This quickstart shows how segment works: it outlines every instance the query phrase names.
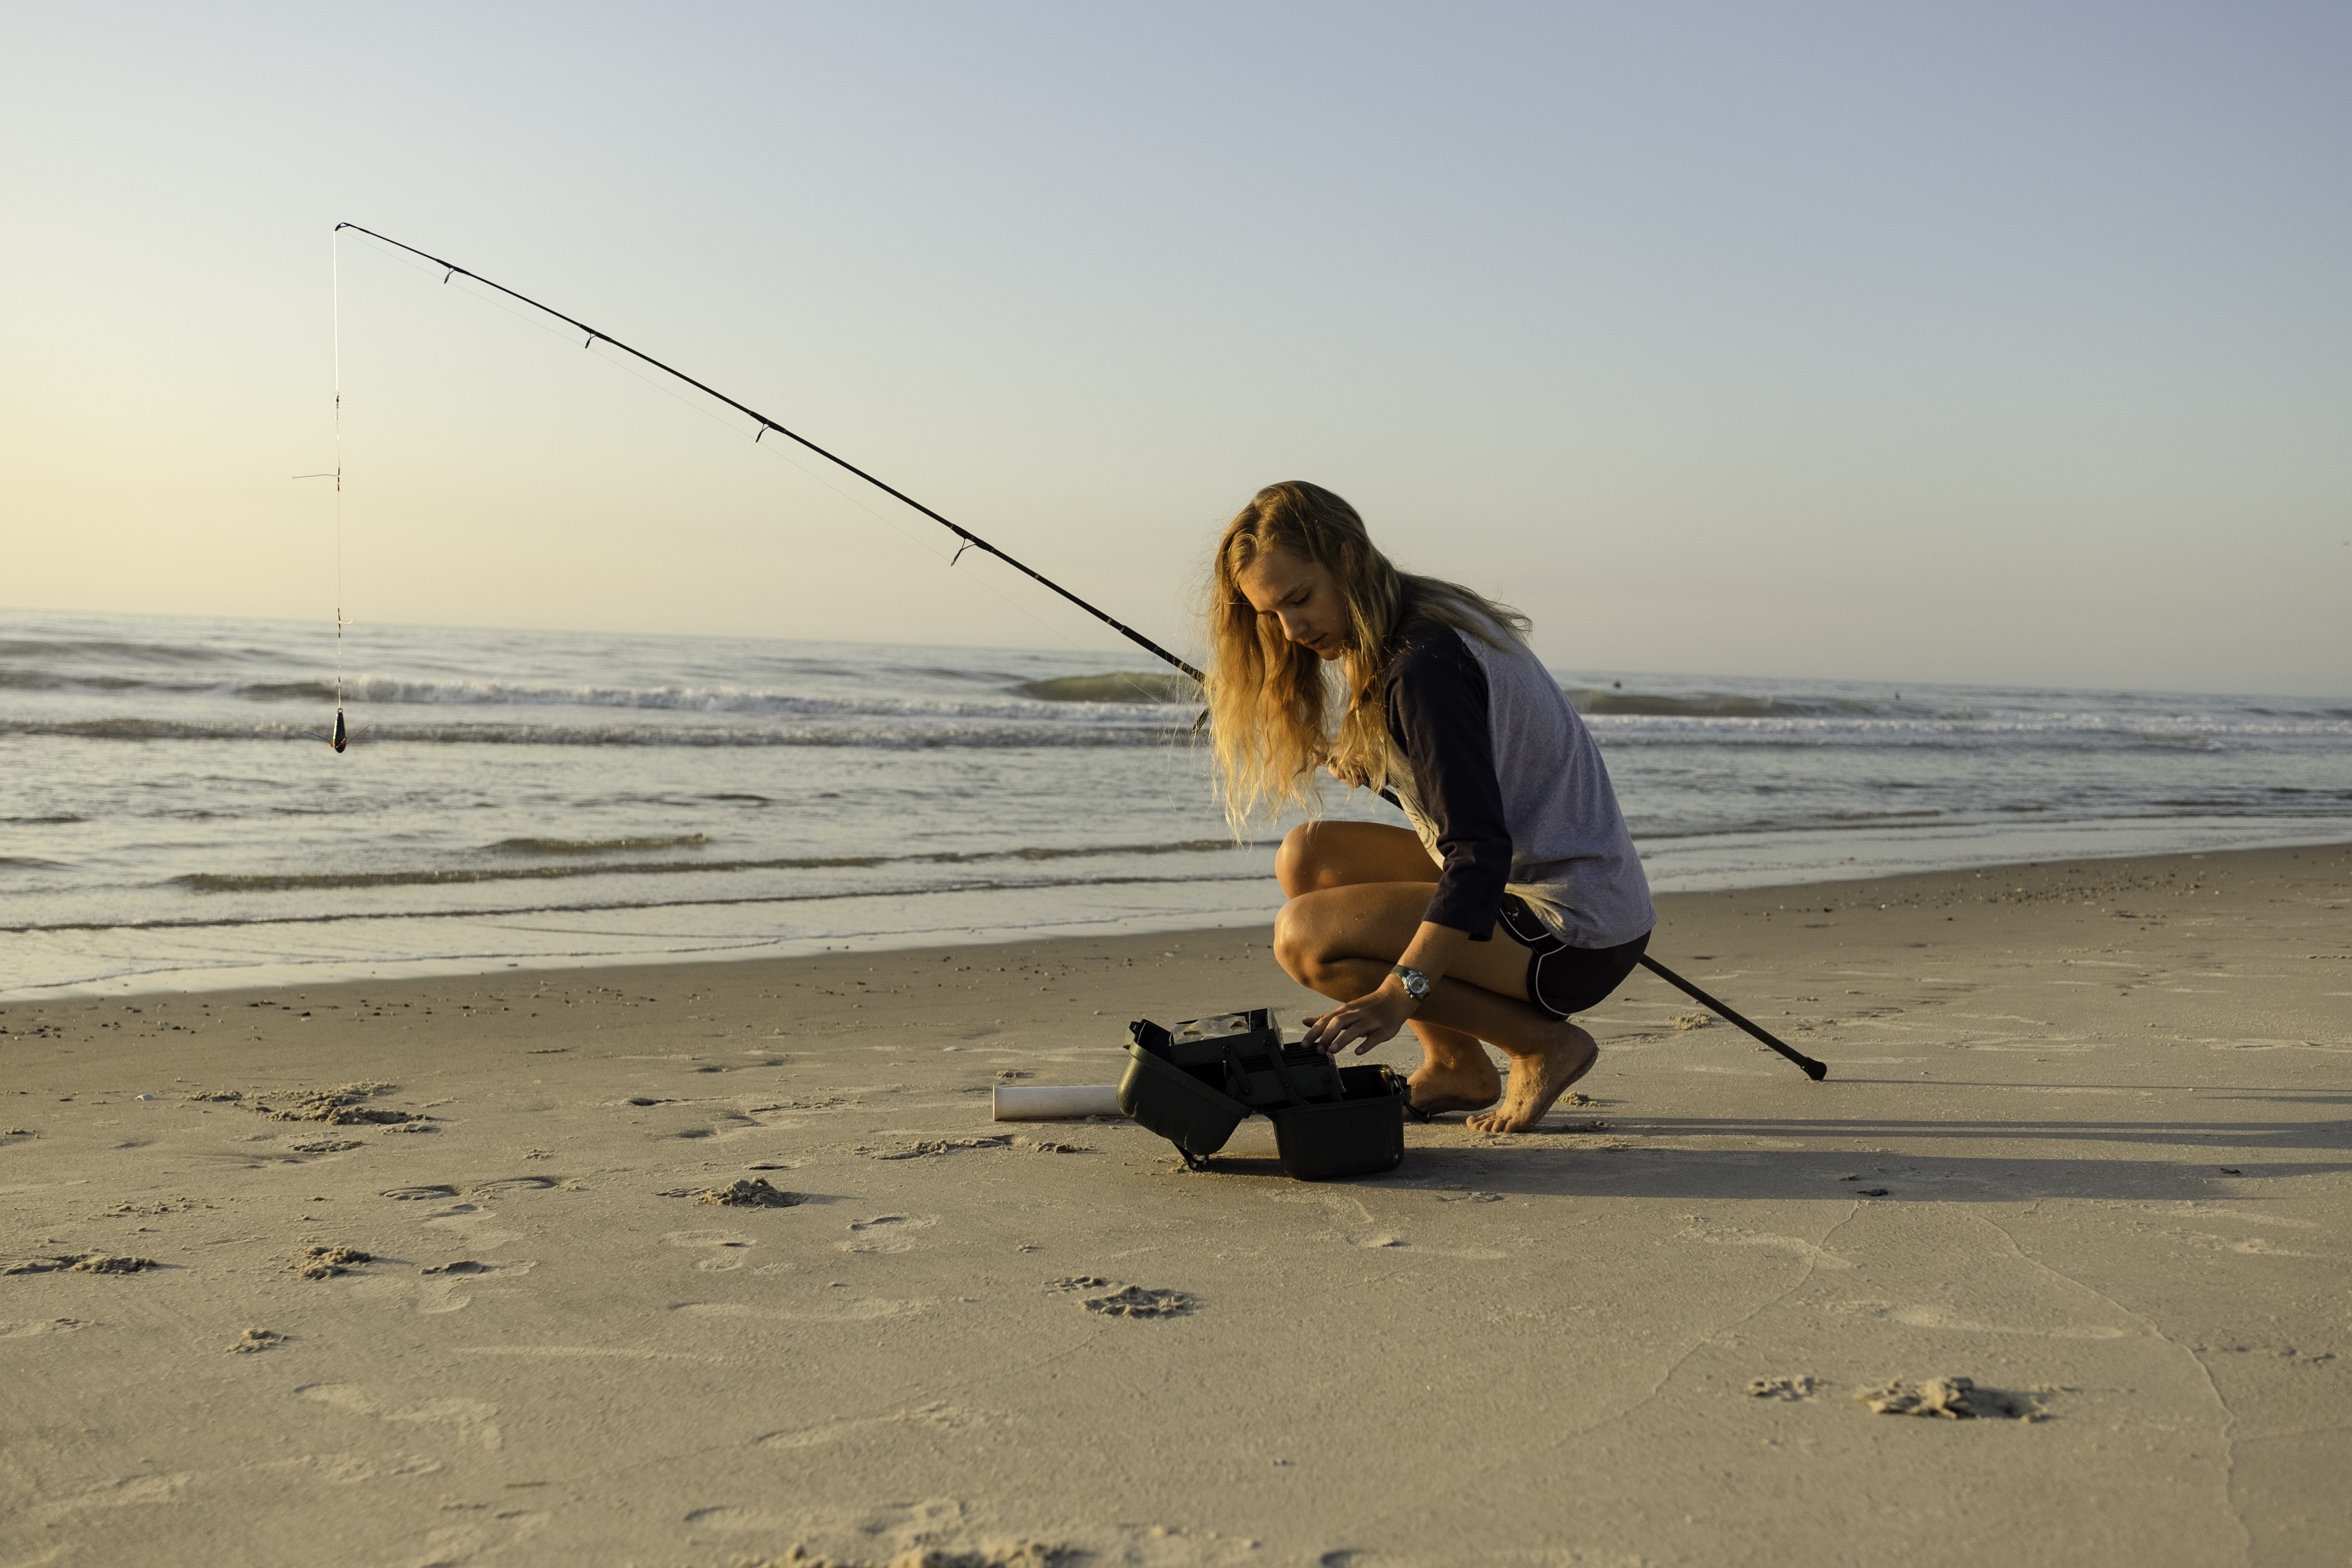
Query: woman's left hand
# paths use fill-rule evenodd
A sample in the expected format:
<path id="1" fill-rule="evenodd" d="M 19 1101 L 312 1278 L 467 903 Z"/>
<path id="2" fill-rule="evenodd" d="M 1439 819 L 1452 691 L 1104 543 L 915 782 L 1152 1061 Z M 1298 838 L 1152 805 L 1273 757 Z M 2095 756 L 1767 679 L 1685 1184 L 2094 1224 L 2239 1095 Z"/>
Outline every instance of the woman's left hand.
<path id="1" fill-rule="evenodd" d="M 1367 995 L 1321 1015 L 1304 1018 L 1307 1028 L 1301 1043 L 1334 1057 L 1352 1042 L 1359 1056 L 1399 1034 L 1415 1009 L 1413 1002 L 1398 986 L 1385 985 Z"/>

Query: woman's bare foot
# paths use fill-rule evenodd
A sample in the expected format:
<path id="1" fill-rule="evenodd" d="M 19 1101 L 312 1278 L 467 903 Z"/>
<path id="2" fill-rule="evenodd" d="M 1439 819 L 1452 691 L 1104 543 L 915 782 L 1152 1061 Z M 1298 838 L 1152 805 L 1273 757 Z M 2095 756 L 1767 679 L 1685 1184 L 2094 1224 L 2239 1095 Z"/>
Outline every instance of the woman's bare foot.
<path id="1" fill-rule="evenodd" d="M 1468 1118 L 1467 1126 L 1486 1132 L 1517 1133 L 1530 1130 L 1539 1121 L 1563 1092 L 1590 1070 L 1597 1059 L 1598 1045 L 1587 1032 L 1565 1021 L 1559 1025 L 1557 1040 L 1534 1055 L 1514 1055 L 1507 1094 L 1501 1107 L 1490 1114 Z"/>
<path id="2" fill-rule="evenodd" d="M 1479 1049 L 1475 1062 L 1427 1060 L 1407 1079 L 1412 1107 L 1425 1117 L 1459 1110 L 1476 1111 L 1495 1104 L 1502 1096 L 1502 1077 Z"/>

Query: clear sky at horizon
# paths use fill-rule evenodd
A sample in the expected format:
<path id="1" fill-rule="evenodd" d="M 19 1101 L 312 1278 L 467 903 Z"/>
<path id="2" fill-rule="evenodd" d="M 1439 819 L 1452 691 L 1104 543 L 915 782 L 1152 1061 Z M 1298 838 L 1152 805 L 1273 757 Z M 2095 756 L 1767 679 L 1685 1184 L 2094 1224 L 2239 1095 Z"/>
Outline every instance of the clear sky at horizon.
<path id="1" fill-rule="evenodd" d="M 0 257 L 0 605 L 331 618 L 335 551 L 328 487 L 289 478 L 330 467 L 330 230 L 345 218 L 453 258 L 659 355 L 853 458 L 1181 650 L 1215 529 L 1262 482 L 1309 477 L 1350 497 L 1402 565 L 1464 579 L 1530 612 L 1545 658 L 1566 668 L 2345 695 L 2352 683 L 2352 11 L 2323 4 L 1979 5 L 402 6 L 361 12 L 230 5 L 9 8 L 0 27 L 6 228 Z M 982 644 L 1124 646 L 1091 622 L 914 516 L 564 337 L 362 241 L 341 245 L 346 606 L 360 620 Z"/>

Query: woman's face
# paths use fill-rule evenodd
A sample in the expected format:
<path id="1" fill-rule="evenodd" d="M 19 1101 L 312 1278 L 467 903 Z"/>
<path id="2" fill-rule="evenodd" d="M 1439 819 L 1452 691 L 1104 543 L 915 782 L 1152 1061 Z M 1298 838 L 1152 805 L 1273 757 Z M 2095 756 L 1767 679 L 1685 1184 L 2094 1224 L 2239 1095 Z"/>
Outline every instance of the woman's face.
<path id="1" fill-rule="evenodd" d="M 1345 650 L 1348 616 L 1338 584 L 1327 568 L 1282 551 L 1270 551 L 1237 574 L 1236 582 L 1244 598 L 1260 616 L 1276 616 L 1286 640 L 1307 647 L 1326 661 L 1339 659 Z"/>

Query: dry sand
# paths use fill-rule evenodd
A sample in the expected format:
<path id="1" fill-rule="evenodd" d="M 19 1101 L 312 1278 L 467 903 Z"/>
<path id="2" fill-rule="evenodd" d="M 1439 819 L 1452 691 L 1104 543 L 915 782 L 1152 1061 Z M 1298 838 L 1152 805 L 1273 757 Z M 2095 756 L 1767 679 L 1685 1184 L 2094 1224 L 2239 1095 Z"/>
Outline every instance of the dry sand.
<path id="1" fill-rule="evenodd" d="M 1265 1122 L 1247 1122 L 1218 1173 L 1185 1174 L 1165 1143 L 1124 1122 L 992 1127 L 992 1084 L 1109 1081 L 1127 1020 L 1303 1001 L 1267 961 L 1263 931 L 32 1005 L 0 1009 L 0 1564 L 549 1563 L 710 1565 L 754 1562 L 1267 1563 L 2342 1563 L 2352 1552 L 2352 1317 L 2346 1068 L 2352 1059 L 2352 852 L 2340 846 L 1667 898 L 1656 952 L 1833 1067 L 1817 1086 L 1725 1026 L 1676 1028 L 1693 1005 L 1644 974 L 1586 1021 L 1605 1048 L 1583 1104 L 1517 1140 L 1417 1126 L 1393 1175 L 1318 1187 L 1281 1176 Z"/>

